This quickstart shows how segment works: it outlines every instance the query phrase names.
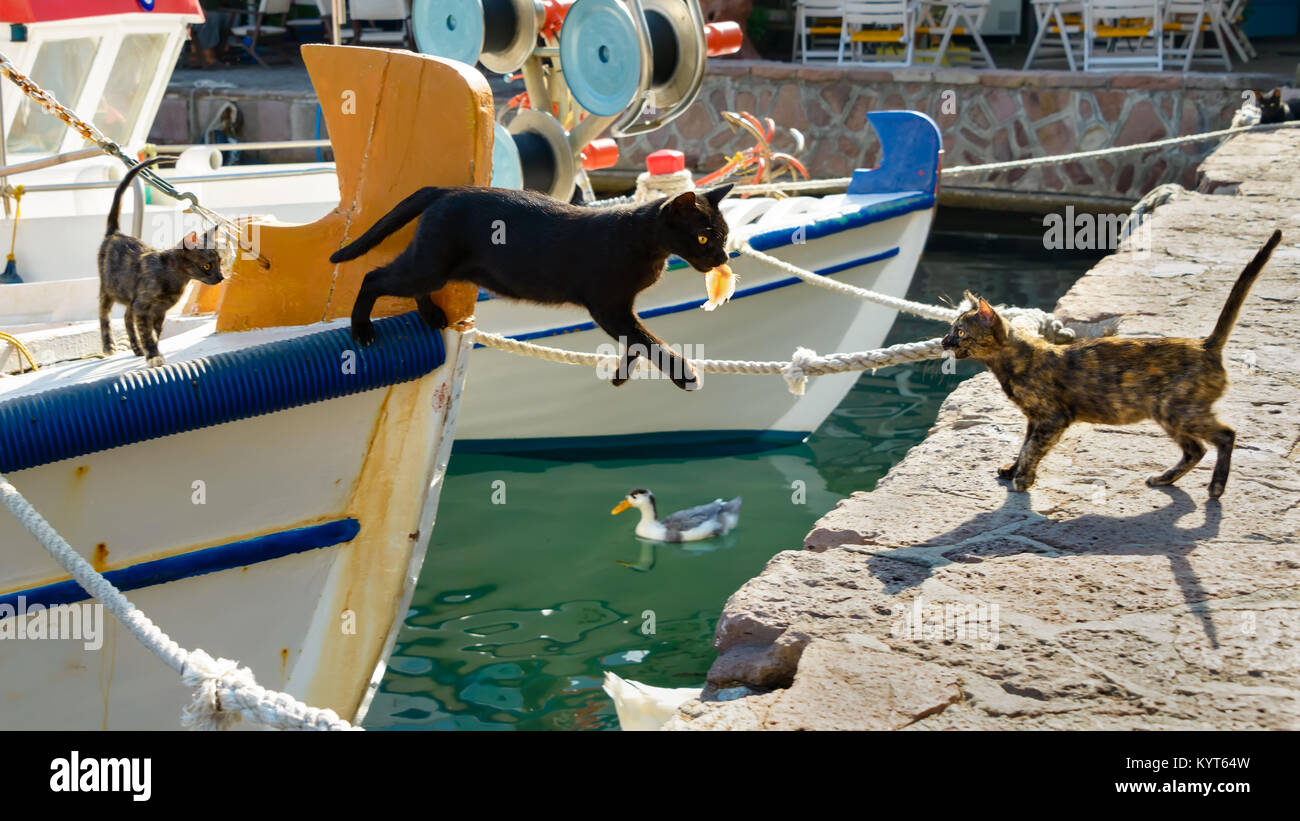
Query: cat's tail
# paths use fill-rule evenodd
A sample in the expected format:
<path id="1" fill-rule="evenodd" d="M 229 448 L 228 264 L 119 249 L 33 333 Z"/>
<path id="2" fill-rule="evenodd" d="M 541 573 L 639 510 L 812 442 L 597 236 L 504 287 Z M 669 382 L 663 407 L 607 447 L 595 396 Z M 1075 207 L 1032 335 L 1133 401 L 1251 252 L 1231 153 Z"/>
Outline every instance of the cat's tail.
<path id="1" fill-rule="evenodd" d="M 1243 303 L 1250 289 L 1266 264 L 1282 236 L 1280 230 L 1275 230 L 1269 239 L 1245 268 L 1234 285 L 1221 312 L 1215 327 L 1209 336 L 1204 340 L 1203 345 L 1208 352 L 1221 353 L 1234 326 Z"/>
<path id="2" fill-rule="evenodd" d="M 107 219 L 106 235 L 111 235 L 119 231 L 119 220 L 121 200 L 126 189 L 130 187 L 134 178 L 139 172 L 148 167 L 170 159 L 174 161 L 174 157 L 161 155 L 139 163 L 128 170 L 116 188 Z M 140 208 L 140 202 L 135 206 Z"/>
<path id="3" fill-rule="evenodd" d="M 354 241 L 333 253 L 330 257 L 330 262 L 337 263 L 354 259 L 369 251 L 389 236 L 420 215 L 434 201 L 448 191 L 444 188 L 434 187 L 425 187 L 411 194 L 380 219 L 369 229 Z"/>

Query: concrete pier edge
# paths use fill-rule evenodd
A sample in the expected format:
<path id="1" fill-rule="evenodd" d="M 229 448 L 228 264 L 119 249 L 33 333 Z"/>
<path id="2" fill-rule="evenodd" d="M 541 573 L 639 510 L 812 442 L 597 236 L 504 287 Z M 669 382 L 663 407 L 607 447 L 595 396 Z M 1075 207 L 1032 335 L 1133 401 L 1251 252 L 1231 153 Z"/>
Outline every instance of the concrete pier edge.
<path id="1" fill-rule="evenodd" d="M 701 700 L 686 703 L 667 729 L 1298 729 L 1300 716 L 1300 356 L 1300 132 L 1245 134 L 1226 143 L 1200 164 L 1197 187 L 1154 210 L 1150 251 L 1120 250 L 1085 274 L 1058 303 L 1058 315 L 1089 322 L 1117 318 L 1120 336 L 1202 336 L 1209 332 L 1236 276 L 1273 229 L 1281 228 L 1284 239 L 1249 296 L 1224 354 L 1233 383 L 1216 411 L 1238 434 L 1231 475 L 1220 505 L 1206 498 L 1212 454 L 1172 488 L 1147 488 L 1143 479 L 1177 461 L 1178 447 L 1152 422 L 1123 427 L 1075 425 L 1043 463 L 1030 493 L 1015 493 L 993 474 L 1018 448 L 1025 421 L 987 371 L 963 383 L 944 401 L 933 429 L 870 493 L 856 492 L 816 522 L 802 549 L 781 552 L 727 601 L 716 629 L 716 658 Z"/>

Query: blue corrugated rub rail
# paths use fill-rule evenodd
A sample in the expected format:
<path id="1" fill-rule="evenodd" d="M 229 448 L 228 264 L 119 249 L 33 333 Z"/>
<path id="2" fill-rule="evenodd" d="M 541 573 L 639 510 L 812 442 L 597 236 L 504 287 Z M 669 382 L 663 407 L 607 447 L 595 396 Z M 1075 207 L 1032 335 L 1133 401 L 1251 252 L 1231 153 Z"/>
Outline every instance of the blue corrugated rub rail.
<path id="1" fill-rule="evenodd" d="M 0 473 L 8 473 L 93 452 L 270 413 L 417 379 L 440 367 L 446 359 L 442 336 L 423 324 L 416 311 L 375 321 L 377 341 L 366 349 L 355 344 L 347 328 L 337 328 L 155 368 L 146 368 L 0 401 Z M 355 372 L 344 373 L 343 362 L 345 351 L 355 351 Z"/>

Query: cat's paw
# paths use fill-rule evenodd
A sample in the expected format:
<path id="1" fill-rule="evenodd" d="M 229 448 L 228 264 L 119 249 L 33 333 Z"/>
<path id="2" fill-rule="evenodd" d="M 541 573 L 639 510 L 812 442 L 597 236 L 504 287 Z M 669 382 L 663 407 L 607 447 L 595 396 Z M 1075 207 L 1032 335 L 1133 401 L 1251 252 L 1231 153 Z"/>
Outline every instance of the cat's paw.
<path id="1" fill-rule="evenodd" d="M 1034 482 L 1034 477 L 1016 476 L 1012 480 L 1013 489 L 1018 492 L 1025 492 L 1031 487 Z"/>
<path id="2" fill-rule="evenodd" d="M 620 387 L 628 381 L 628 376 L 616 376 L 610 379 L 610 384 L 615 387 Z"/>
<path id="3" fill-rule="evenodd" d="M 1007 465 L 1002 466 L 997 469 L 996 473 L 999 478 L 1006 480 L 1012 479 L 1018 466 L 1017 463 L 1014 462 Z"/>
<path id="4" fill-rule="evenodd" d="M 1147 477 L 1145 481 L 1147 486 L 1152 487 L 1167 486 L 1173 484 L 1173 479 L 1169 478 L 1166 474 L 1154 474 Z"/>
<path id="5" fill-rule="evenodd" d="M 364 347 L 372 344 L 376 338 L 376 334 L 372 323 L 368 321 L 363 323 L 354 321 L 351 326 L 351 335 L 354 340 Z"/>
<path id="6" fill-rule="evenodd" d="M 1220 481 L 1212 480 L 1208 487 L 1208 494 L 1210 499 L 1218 499 L 1224 493 L 1226 486 L 1226 481 Z"/>
<path id="7" fill-rule="evenodd" d="M 688 377 L 683 379 L 673 379 L 674 383 L 681 389 L 689 392 L 699 390 L 702 386 L 702 378 L 697 374 L 692 374 Z"/>
<path id="8" fill-rule="evenodd" d="M 148 358 L 147 363 L 148 367 L 161 367 L 165 365 L 164 358 L 160 355 L 155 355 Z"/>

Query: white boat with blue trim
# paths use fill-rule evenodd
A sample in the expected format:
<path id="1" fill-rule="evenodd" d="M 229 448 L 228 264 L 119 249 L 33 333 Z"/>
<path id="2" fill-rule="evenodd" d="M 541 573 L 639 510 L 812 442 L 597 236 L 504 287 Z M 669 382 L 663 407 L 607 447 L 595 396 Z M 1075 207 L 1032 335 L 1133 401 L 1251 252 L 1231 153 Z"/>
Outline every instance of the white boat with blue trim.
<path id="1" fill-rule="evenodd" d="M 180 645 L 237 661 L 251 669 L 259 683 L 357 723 L 364 717 L 419 576 L 451 447 L 469 355 L 463 324 L 433 332 L 401 301 L 377 307 L 377 342 L 363 349 L 352 341 L 346 317 L 372 259 L 330 267 L 309 251 L 346 241 L 352 226 L 395 205 L 394 167 L 362 168 L 359 158 L 339 171 L 348 206 L 309 226 L 263 226 L 260 251 L 270 268 L 247 255 L 224 282 L 198 295 L 219 305 L 159 345 L 167 364 L 152 368 L 127 350 L 104 358 L 75 359 L 0 379 L 0 472 L 74 548 Z M 111 620 L 82 617 L 89 594 L 67 577 L 18 518 L 0 514 L 0 729 L 175 729 L 190 695 L 175 674 Z M 373 106 L 425 116 L 453 108 L 464 116 L 446 119 L 435 152 L 415 160 L 416 172 L 443 185 L 487 183 L 493 126 L 487 84 L 464 66 L 408 53 L 322 46 L 309 57 L 318 87 L 333 92 L 368 72 Z M 359 157 L 391 155 L 403 138 L 400 132 L 338 118 L 331 131 Z M 445 288 L 435 297 L 454 324 L 469 318 L 475 289 L 464 285 Z M 89 624 L 102 624 L 104 633 L 85 636 Z"/>
<path id="2" fill-rule="evenodd" d="M 497 350 L 477 349 L 466 397 L 466 416 L 457 437 L 457 451 L 553 454 L 618 454 L 641 450 L 754 447 L 788 444 L 806 439 L 844 398 L 858 377 L 853 373 L 819 376 L 800 397 L 790 393 L 781 379 L 723 374 L 704 375 L 702 389 L 685 397 L 643 360 L 633 379 L 615 390 L 608 385 L 606 373 L 528 359 Z M 720 203 L 734 242 L 747 241 L 753 248 L 817 273 L 895 297 L 905 296 L 926 241 L 934 214 L 941 147 L 939 130 L 926 115 L 907 111 L 870 112 L 868 117 L 882 144 L 881 166 L 855 172 L 846 194 L 813 197 L 725 199 Z M 700 310 L 705 294 L 701 278 L 678 260 L 640 299 L 638 312 L 662 339 L 681 348 L 688 358 L 769 361 L 788 360 L 797 345 L 824 352 L 880 348 L 895 318 L 894 309 L 822 290 L 750 257 L 734 255 L 731 265 L 740 280 L 730 302 L 709 314 Z M 481 295 L 476 313 L 479 327 L 540 344 L 574 350 L 616 352 L 613 342 L 579 309 L 546 310 Z"/>

